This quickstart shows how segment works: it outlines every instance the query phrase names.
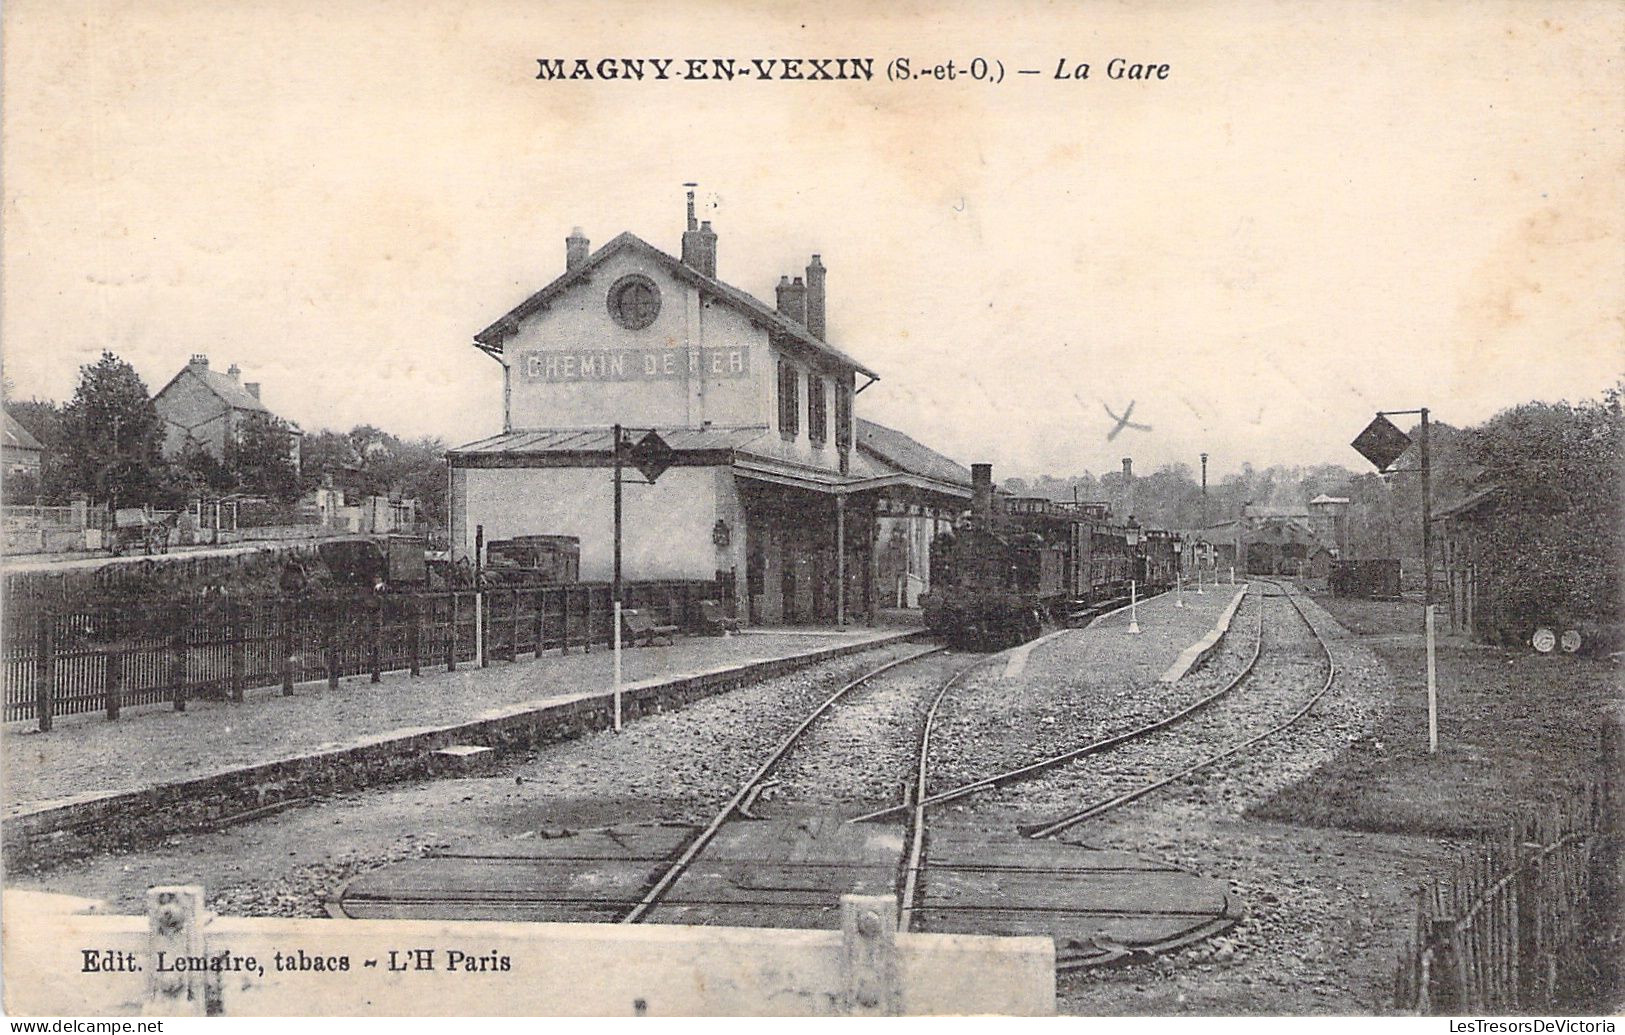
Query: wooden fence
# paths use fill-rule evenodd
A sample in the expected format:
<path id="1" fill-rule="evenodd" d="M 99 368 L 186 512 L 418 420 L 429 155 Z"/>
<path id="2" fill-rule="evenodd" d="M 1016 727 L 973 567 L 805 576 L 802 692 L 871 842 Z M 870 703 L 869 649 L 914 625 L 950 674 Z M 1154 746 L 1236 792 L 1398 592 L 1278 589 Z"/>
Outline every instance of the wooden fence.
<path id="1" fill-rule="evenodd" d="M 1608 790 L 1587 785 L 1565 802 L 1513 822 L 1500 838 L 1484 840 L 1460 857 L 1451 878 L 1418 888 L 1413 940 L 1400 954 L 1394 1001 L 1400 1010 L 1425 1014 L 1523 1014 L 1592 1007 L 1616 981 L 1611 956 L 1617 951 L 1619 890 L 1617 815 Z"/>
<path id="2" fill-rule="evenodd" d="M 280 685 L 287 695 L 298 682 L 324 678 L 335 688 L 340 677 L 405 670 L 417 675 L 425 667 L 502 660 L 610 643 L 613 635 L 611 589 L 606 583 L 295 597 L 269 595 L 174 601 L 126 601 L 66 609 L 47 602 L 6 608 L 1 629 L 0 682 L 3 686 L 3 721 L 51 728 L 53 716 L 97 712 L 115 720 L 123 707 L 167 702 L 184 711 L 188 699 L 204 696 L 241 700 L 248 688 Z M 660 623 L 695 628 L 699 600 L 730 601 L 731 583 L 718 581 L 633 583 L 623 586 L 624 606 L 651 612 Z"/>

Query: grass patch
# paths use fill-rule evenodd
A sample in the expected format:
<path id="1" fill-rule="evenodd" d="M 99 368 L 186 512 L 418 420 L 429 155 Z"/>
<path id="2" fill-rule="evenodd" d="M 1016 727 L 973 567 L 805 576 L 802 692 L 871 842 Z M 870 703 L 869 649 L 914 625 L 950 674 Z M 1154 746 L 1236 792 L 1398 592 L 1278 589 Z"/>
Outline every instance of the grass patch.
<path id="1" fill-rule="evenodd" d="M 1527 649 L 1490 648 L 1451 641 L 1440 644 L 1436 654 L 1439 689 L 1439 753 L 1428 754 L 1424 643 L 1420 635 L 1422 612 L 1418 603 L 1315 598 L 1347 628 L 1363 637 L 1392 673 L 1394 698 L 1375 735 L 1352 745 L 1305 780 L 1282 789 L 1251 813 L 1258 818 L 1350 829 L 1441 836 L 1465 836 L 1502 829 L 1505 819 L 1527 806 L 1557 800 L 1575 785 L 1599 777 L 1601 715 L 1609 703 L 1620 699 L 1619 670 L 1610 663 L 1560 654 L 1538 655 Z"/>

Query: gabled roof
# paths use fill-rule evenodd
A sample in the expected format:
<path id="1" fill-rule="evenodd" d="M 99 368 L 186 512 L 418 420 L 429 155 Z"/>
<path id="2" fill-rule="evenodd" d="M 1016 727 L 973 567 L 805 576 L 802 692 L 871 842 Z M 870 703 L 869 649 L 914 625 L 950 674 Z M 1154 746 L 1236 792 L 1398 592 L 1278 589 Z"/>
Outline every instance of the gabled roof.
<path id="1" fill-rule="evenodd" d="M 546 308 L 549 302 L 585 278 L 607 259 L 625 249 L 633 249 L 662 265 L 674 278 L 698 286 L 700 290 L 727 303 L 766 328 L 872 379 L 879 379 L 877 375 L 850 356 L 811 334 L 804 325 L 790 319 L 748 293 L 700 272 L 629 232 L 623 232 L 591 255 L 580 267 L 566 272 L 518 305 L 492 324 L 474 335 L 476 346 L 494 354 L 500 351 L 504 340 L 516 332 L 521 321 Z"/>
<path id="2" fill-rule="evenodd" d="M 769 433 L 765 425 L 723 428 L 654 428 L 676 454 L 674 462 L 681 465 L 730 466 L 739 477 L 833 493 L 861 490 L 870 468 L 854 460 L 854 471 L 846 474 L 754 451 L 750 447 Z M 608 466 L 612 457 L 612 430 L 608 428 L 534 429 L 508 432 L 449 450 L 446 456 L 453 467 L 474 468 Z"/>
<path id="3" fill-rule="evenodd" d="M 583 454 L 610 454 L 613 439 L 611 428 L 588 428 L 584 429 L 540 429 L 511 431 L 467 444 L 448 451 L 448 456 L 460 459 L 500 455 L 525 456 Z M 740 449 L 767 433 L 764 427 L 714 429 L 664 428 L 655 429 L 672 449 L 679 452 L 703 452 Z"/>
<path id="4" fill-rule="evenodd" d="M 198 364 L 189 363 L 168 382 L 154 397 L 155 401 L 189 372 L 198 379 L 229 408 L 271 414 L 270 410 L 257 398 L 246 389 L 241 382 L 229 375 Z"/>
<path id="5" fill-rule="evenodd" d="M 904 433 L 869 420 L 857 418 L 856 443 L 861 451 L 867 452 L 884 464 L 904 472 L 947 484 L 969 488 L 971 484 L 971 476 L 968 469 L 947 457 L 930 449 Z"/>
<path id="6" fill-rule="evenodd" d="M 1503 487 L 1497 484 L 1489 484 L 1470 493 L 1461 499 L 1441 508 L 1434 510 L 1431 515 L 1431 520 L 1437 521 L 1472 513 L 1483 508 L 1501 494 Z"/>
<path id="7" fill-rule="evenodd" d="M 11 449 L 33 450 L 43 452 L 43 446 L 25 427 L 18 422 L 8 413 L 4 413 L 4 434 L 3 441 L 6 448 Z"/>
<path id="8" fill-rule="evenodd" d="M 1248 504 L 1247 516 L 1253 518 L 1306 518 L 1310 515 L 1303 505 L 1283 506 L 1275 506 L 1264 504 Z"/>

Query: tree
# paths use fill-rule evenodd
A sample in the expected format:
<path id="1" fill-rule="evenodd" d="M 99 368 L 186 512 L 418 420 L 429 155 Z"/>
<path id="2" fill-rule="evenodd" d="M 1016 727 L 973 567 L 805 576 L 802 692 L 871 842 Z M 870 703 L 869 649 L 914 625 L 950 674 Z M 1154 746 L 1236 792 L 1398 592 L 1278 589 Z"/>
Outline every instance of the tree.
<path id="1" fill-rule="evenodd" d="M 283 503 L 295 502 L 300 494 L 299 473 L 292 456 L 292 429 L 285 421 L 266 413 L 250 413 L 245 416 L 226 443 L 223 467 L 235 480 L 239 491 L 268 498 Z"/>
<path id="2" fill-rule="evenodd" d="M 432 524 L 444 526 L 447 516 L 445 467 L 443 459 L 446 447 L 442 439 L 430 437 L 404 440 L 371 425 L 358 425 L 345 434 L 326 430 L 306 436 L 302 450 L 301 481 L 308 490 L 328 482 L 345 492 L 347 500 L 355 502 L 366 496 L 377 495 L 417 499 L 422 518 Z"/>
<path id="3" fill-rule="evenodd" d="M 161 501 L 166 479 L 160 451 L 164 427 L 145 385 L 133 368 L 110 351 L 104 351 L 98 363 L 82 366 L 74 398 L 62 409 L 60 447 L 64 486 L 71 492 L 80 492 L 114 506 L 137 506 Z"/>
<path id="4" fill-rule="evenodd" d="M 171 467 L 177 495 L 187 500 L 230 493 L 238 488 L 237 478 L 225 463 L 200 442 L 189 439 Z"/>
<path id="5" fill-rule="evenodd" d="M 1602 400 L 1577 404 L 1531 402 L 1505 411 L 1468 433 L 1467 454 L 1487 472 L 1481 483 L 1498 488 L 1493 510 L 1482 522 L 1482 568 L 1494 577 L 1500 622 L 1507 631 L 1521 639 L 1535 623 L 1593 618 L 1614 622 L 1620 612 L 1619 562 L 1625 551 L 1619 466 L 1625 451 L 1624 381 L 1606 392 Z"/>
<path id="6" fill-rule="evenodd" d="M 360 459 L 346 434 L 329 430 L 323 430 L 305 435 L 301 447 L 300 477 L 302 486 L 307 492 L 329 483 L 338 488 L 347 488 L 353 472 L 360 470 Z"/>

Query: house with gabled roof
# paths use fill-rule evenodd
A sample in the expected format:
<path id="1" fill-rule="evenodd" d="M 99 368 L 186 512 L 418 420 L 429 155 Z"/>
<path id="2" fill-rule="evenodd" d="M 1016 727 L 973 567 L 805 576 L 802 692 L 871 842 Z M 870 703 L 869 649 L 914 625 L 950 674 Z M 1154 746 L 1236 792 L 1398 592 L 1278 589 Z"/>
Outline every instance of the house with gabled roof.
<path id="1" fill-rule="evenodd" d="M 44 449 L 38 439 L 8 413 L 3 414 L 3 437 L 0 441 L 0 463 L 5 475 L 30 475 L 37 478 L 42 471 Z"/>
<path id="2" fill-rule="evenodd" d="M 224 456 L 226 443 L 238 434 L 244 420 L 255 414 L 274 416 L 261 400 L 259 382 L 242 382 L 240 368 L 233 363 L 225 372 L 211 369 L 207 355 L 195 353 L 189 361 L 153 398 L 153 403 L 165 425 L 164 455 L 169 458 L 178 457 L 191 441 L 218 458 Z M 298 465 L 301 430 L 291 422 L 287 422 L 292 432 L 290 450 L 294 464 Z"/>
<path id="3" fill-rule="evenodd" d="M 856 444 L 855 396 L 879 376 L 828 337 L 825 266 L 814 253 L 801 277 L 779 276 L 772 306 L 717 276 L 718 238 L 710 223 L 696 221 L 691 192 L 679 257 L 627 232 L 594 251 L 579 227 L 566 238 L 564 272 L 473 336 L 473 345 L 503 367 L 502 433 L 449 451 L 452 550 L 470 556 L 483 544 L 524 535 L 567 535 L 580 539 L 580 577 L 585 581 L 609 580 L 613 566 L 612 511 L 613 425 L 624 427 L 623 449 L 653 431 L 669 448 L 670 466 L 649 485 L 630 468 L 623 490 L 622 572 L 626 580 L 720 579 L 732 585 L 740 618 L 750 622 L 836 622 L 877 607 L 874 548 L 879 502 L 887 487 L 931 477 L 900 469 L 878 468 Z"/>

